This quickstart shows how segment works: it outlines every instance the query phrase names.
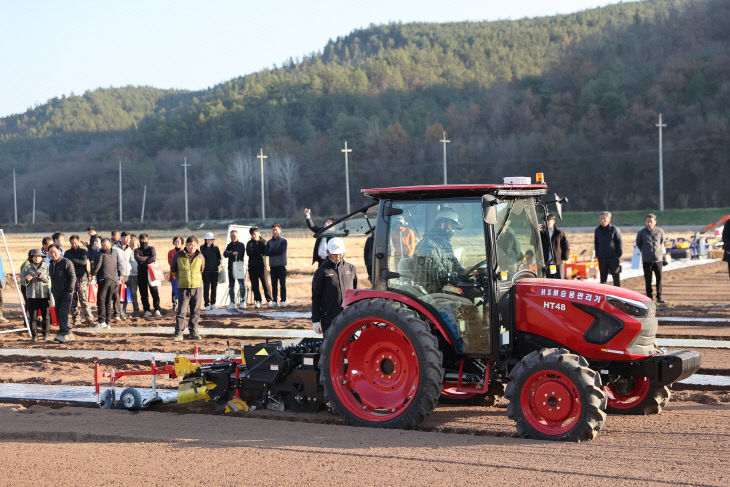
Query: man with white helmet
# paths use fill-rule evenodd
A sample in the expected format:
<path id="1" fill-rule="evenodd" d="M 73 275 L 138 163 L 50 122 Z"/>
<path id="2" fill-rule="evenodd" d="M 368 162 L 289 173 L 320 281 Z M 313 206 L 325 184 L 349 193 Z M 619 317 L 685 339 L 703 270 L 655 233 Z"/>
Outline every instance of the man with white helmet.
<path id="1" fill-rule="evenodd" d="M 203 291 L 204 309 L 209 310 L 215 309 L 217 294 L 218 274 L 221 261 L 221 254 L 219 248 L 214 243 L 215 237 L 212 232 L 207 232 L 204 237 L 205 243 L 200 247 L 200 251 L 205 260 L 205 265 L 202 276 L 203 282 Z"/>
<path id="2" fill-rule="evenodd" d="M 340 238 L 331 238 L 327 244 L 327 257 L 314 274 L 312 285 L 312 312 L 313 330 L 318 333 L 325 333 L 336 316 L 342 309 L 342 304 L 347 290 L 357 288 L 357 277 L 354 265 L 344 261 L 345 249 L 344 241 Z"/>

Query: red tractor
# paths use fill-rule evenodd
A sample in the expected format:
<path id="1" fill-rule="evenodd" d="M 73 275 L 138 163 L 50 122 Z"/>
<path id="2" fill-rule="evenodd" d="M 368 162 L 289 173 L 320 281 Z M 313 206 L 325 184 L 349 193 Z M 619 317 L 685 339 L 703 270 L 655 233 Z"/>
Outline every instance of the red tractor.
<path id="1" fill-rule="evenodd" d="M 325 334 L 319 364 L 321 386 L 332 409 L 349 425 L 394 428 L 415 428 L 430 414 L 441 397 L 487 402 L 502 394 L 509 400 L 508 416 L 515 421 L 519 436 L 539 439 L 579 441 L 593 439 L 605 422 L 606 413 L 651 414 L 660 412 L 670 398 L 669 385 L 698 371 L 700 354 L 693 351 L 666 352 L 657 348 L 655 306 L 648 297 L 619 287 L 547 278 L 539 232 L 538 208 L 544 217 L 550 204 L 560 216 L 562 199 L 548 197 L 546 184 L 507 178 L 506 184 L 399 187 L 362 190 L 376 202 L 347 216 L 321 232 L 318 236 L 349 236 L 373 233 L 372 289 L 348 290 L 342 310 Z"/>

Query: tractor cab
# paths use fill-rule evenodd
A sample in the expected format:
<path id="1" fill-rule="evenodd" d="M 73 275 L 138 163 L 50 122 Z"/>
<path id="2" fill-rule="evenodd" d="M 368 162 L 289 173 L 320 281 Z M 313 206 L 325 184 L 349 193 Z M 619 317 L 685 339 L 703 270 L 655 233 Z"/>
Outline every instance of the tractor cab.
<path id="1" fill-rule="evenodd" d="M 450 338 L 457 352 L 472 355 L 491 356 L 497 352 L 493 345 L 498 339 L 497 304 L 501 295 L 524 277 L 544 277 L 544 267 L 536 205 L 547 190 L 544 184 L 526 184 L 523 179 L 507 178 L 507 185 L 453 185 L 364 189 L 364 193 L 377 201 L 334 223 L 317 235 L 326 237 L 364 235 L 374 232 L 373 261 L 373 290 L 399 293 L 419 302 L 434 313 Z"/>

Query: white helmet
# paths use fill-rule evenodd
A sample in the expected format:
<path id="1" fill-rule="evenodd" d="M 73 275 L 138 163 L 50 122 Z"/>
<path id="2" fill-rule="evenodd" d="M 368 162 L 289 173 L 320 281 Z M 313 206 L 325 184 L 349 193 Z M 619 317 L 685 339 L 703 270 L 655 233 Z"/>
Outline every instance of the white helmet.
<path id="1" fill-rule="evenodd" d="M 207 240 L 214 240 L 215 238 L 213 233 L 212 232 L 208 232 L 207 234 L 206 232 L 204 239 Z"/>
<path id="2" fill-rule="evenodd" d="M 345 254 L 345 246 L 344 241 L 340 238 L 335 237 L 330 239 L 327 243 L 327 252 L 331 254 Z"/>

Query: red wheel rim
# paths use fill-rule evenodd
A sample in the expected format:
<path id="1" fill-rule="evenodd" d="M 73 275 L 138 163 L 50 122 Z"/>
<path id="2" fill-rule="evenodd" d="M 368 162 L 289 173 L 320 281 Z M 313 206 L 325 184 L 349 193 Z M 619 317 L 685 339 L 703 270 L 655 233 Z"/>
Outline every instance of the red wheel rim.
<path id="1" fill-rule="evenodd" d="M 414 347 L 404 332 L 392 323 L 377 318 L 365 318 L 352 323 L 338 336 L 333 346 L 330 359 L 330 375 L 335 393 L 349 412 L 362 419 L 369 421 L 382 422 L 390 420 L 400 415 L 407 409 L 416 393 L 419 382 L 419 366 Z"/>
<path id="2" fill-rule="evenodd" d="M 636 379 L 632 388 L 624 394 L 619 393 L 615 388 L 613 384 L 607 384 L 604 388 L 608 398 L 608 406 L 617 409 L 628 409 L 633 407 L 642 402 L 649 390 L 650 380 L 646 377 L 642 377 Z"/>
<path id="3" fill-rule="evenodd" d="M 525 382 L 521 390 L 520 401 L 523 413 L 530 425 L 540 432 L 549 435 L 559 435 L 570 431 L 578 421 L 580 417 L 582 404 L 579 392 L 572 380 L 560 372 L 552 370 L 543 370 L 532 374 Z"/>

